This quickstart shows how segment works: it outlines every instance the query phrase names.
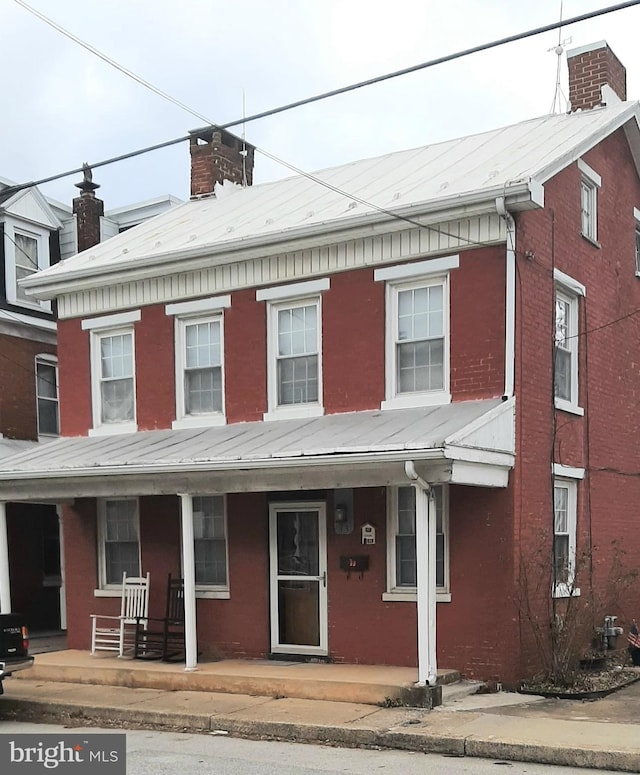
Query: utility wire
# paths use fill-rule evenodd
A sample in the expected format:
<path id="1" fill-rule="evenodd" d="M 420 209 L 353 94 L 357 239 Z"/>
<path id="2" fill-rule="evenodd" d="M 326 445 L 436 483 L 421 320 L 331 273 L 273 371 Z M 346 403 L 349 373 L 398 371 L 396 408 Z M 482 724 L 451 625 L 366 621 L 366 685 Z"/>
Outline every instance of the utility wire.
<path id="1" fill-rule="evenodd" d="M 635 6 L 640 5 L 640 0 L 629 0 L 620 3 L 499 39 L 395 71 L 299 100 L 249 116 L 221 124 L 208 124 L 217 129 L 226 129 L 251 122 L 378 83 L 425 69 L 503 45 L 521 40 L 553 30 Z M 178 144 L 189 140 L 191 135 L 185 135 L 180 137 L 149 146 L 101 161 L 92 163 L 88 166 L 94 169 Z M 54 181 L 72 175 L 82 173 L 83 167 L 78 167 L 71 170 L 26 183 L 11 186 L 9 191 L 13 192 Z M 181 103 L 127 70 L 113 62 L 105 55 L 99 54 L 102 59 L 114 65 L 121 71 L 175 104 L 192 112 Z M 57 25 L 22 0 L 14 0 L 17 4 L 58 29 Z M 85 48 L 96 53 L 90 45 L 82 43 Z M 59 29 L 73 40 L 76 36 Z"/>

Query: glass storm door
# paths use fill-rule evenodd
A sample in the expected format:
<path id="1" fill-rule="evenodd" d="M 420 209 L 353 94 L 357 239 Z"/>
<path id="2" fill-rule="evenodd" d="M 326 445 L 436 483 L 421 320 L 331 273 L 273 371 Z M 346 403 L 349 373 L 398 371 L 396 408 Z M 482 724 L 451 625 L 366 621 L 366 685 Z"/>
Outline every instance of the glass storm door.
<path id="1" fill-rule="evenodd" d="M 325 503 L 288 503 L 284 504 L 270 504 L 270 597 L 271 619 L 271 651 L 277 653 L 327 655 L 326 527 Z"/>

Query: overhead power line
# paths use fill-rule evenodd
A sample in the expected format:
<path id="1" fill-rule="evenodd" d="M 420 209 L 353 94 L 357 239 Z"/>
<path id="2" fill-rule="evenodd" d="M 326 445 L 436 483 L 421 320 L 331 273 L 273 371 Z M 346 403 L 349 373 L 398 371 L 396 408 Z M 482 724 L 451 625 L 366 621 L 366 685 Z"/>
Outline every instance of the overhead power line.
<path id="1" fill-rule="evenodd" d="M 227 129 L 261 119 L 368 86 L 462 58 L 467 56 L 531 37 L 566 26 L 599 17 L 613 12 L 640 5 L 640 0 L 628 0 L 624 2 L 586 13 L 482 44 L 405 68 L 299 100 L 252 115 L 221 124 L 208 124 L 217 129 Z M 193 114 L 192 110 L 179 101 L 163 92 L 116 63 L 108 57 L 61 28 L 22 0 L 13 0 L 19 5 L 40 18 L 120 70 L 122 72 L 156 93 Z M 93 163 L 88 165 L 93 169 L 122 161 L 188 141 L 191 135 L 186 135 Z M 12 186 L 8 189 L 9 193 L 40 185 L 83 172 L 82 166 L 68 171 L 25 183 Z"/>

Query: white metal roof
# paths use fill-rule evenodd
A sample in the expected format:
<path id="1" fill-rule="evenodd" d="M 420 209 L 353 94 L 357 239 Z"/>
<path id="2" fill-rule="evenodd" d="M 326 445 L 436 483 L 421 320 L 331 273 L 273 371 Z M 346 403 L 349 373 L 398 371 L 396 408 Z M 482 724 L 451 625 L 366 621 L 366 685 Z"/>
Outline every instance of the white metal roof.
<path id="1" fill-rule="evenodd" d="M 326 464 L 350 465 L 442 457 L 447 446 L 458 449 L 471 448 L 498 455 L 501 464 L 509 467 L 513 452 L 513 403 L 493 400 L 460 402 L 425 408 L 347 413 L 304 419 L 241 423 L 209 428 L 153 431 L 108 436 L 63 438 L 0 461 L 0 500 L 17 497 L 11 487 L 17 482 L 36 485 L 41 495 L 47 479 L 57 478 L 69 482 L 67 489 L 69 497 L 78 491 L 73 481 L 85 476 L 95 481 L 106 478 L 113 478 L 120 489 L 125 475 L 151 475 L 160 479 L 192 472 L 204 472 L 310 467 Z"/>
<path id="2" fill-rule="evenodd" d="M 39 442 L 20 440 L 8 439 L 0 436 L 0 461 L 10 460 L 12 458 L 27 450 L 35 449 Z"/>
<path id="3" fill-rule="evenodd" d="M 488 132 L 354 162 L 315 173 L 316 181 L 300 175 L 243 189 L 236 186 L 217 188 L 217 196 L 187 202 L 141 225 L 62 262 L 28 279 L 23 285 L 34 288 L 58 280 L 125 267 L 145 259 L 151 261 L 181 253 L 192 255 L 215 253 L 242 247 L 243 243 L 312 234 L 319 229 L 336 229 L 380 215 L 378 208 L 411 216 L 438 206 L 452 207 L 474 198 L 480 200 L 535 181 L 539 185 L 620 126 L 634 119 L 638 123 L 638 102 L 623 102 L 610 106 L 577 113 L 541 117 Z"/>

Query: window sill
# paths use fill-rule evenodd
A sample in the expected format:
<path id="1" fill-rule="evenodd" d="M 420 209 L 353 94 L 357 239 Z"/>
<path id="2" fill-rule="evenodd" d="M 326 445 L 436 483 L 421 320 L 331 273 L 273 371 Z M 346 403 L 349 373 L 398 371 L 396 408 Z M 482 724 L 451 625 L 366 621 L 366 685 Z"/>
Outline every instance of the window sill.
<path id="1" fill-rule="evenodd" d="M 197 588 L 195 594 L 196 599 L 231 599 L 230 590 L 226 589 L 221 589 L 217 590 L 211 589 L 203 589 Z"/>
<path id="2" fill-rule="evenodd" d="M 553 590 L 552 597 L 556 599 L 575 597 L 580 597 L 582 591 L 578 588 L 571 590 L 565 585 L 559 585 Z"/>
<path id="3" fill-rule="evenodd" d="M 285 407 L 278 407 L 263 414 L 263 421 L 274 421 L 288 419 L 300 419 L 318 417 L 324 415 L 324 407 L 317 404 L 299 404 Z"/>
<path id="4" fill-rule="evenodd" d="M 418 408 L 428 406 L 432 406 L 443 405 L 451 403 L 451 394 L 443 391 L 432 392 L 434 393 L 415 393 L 403 395 L 398 395 L 390 399 L 382 401 L 380 406 L 381 410 L 385 410 L 407 408 Z"/>
<path id="5" fill-rule="evenodd" d="M 111 424 L 107 424 L 89 429 L 88 436 L 92 437 L 97 436 L 106 436 L 122 434 L 128 434 L 137 432 L 138 428 L 137 423 L 115 423 Z"/>
<path id="6" fill-rule="evenodd" d="M 206 427 L 222 426 L 226 424 L 226 417 L 222 414 L 210 414 L 212 415 L 188 416 L 172 421 L 172 430 Z"/>
<path id="7" fill-rule="evenodd" d="M 601 249 L 601 244 L 595 239 L 584 233 L 581 233 L 581 235 L 585 240 L 598 249 Z"/>
<path id="8" fill-rule="evenodd" d="M 120 598 L 122 594 L 121 584 L 119 588 L 109 588 L 107 587 L 99 589 L 95 589 L 93 593 L 95 597 L 116 597 Z"/>
<path id="9" fill-rule="evenodd" d="M 382 594 L 382 600 L 385 602 L 417 602 L 417 594 L 414 592 L 386 592 Z M 451 593 L 444 591 L 437 591 L 436 596 L 436 602 L 441 603 L 447 603 L 451 602 Z"/>
<path id="10" fill-rule="evenodd" d="M 556 409 L 569 413 L 580 416 L 584 416 L 584 408 L 563 399 L 555 398 L 554 404 Z"/>

